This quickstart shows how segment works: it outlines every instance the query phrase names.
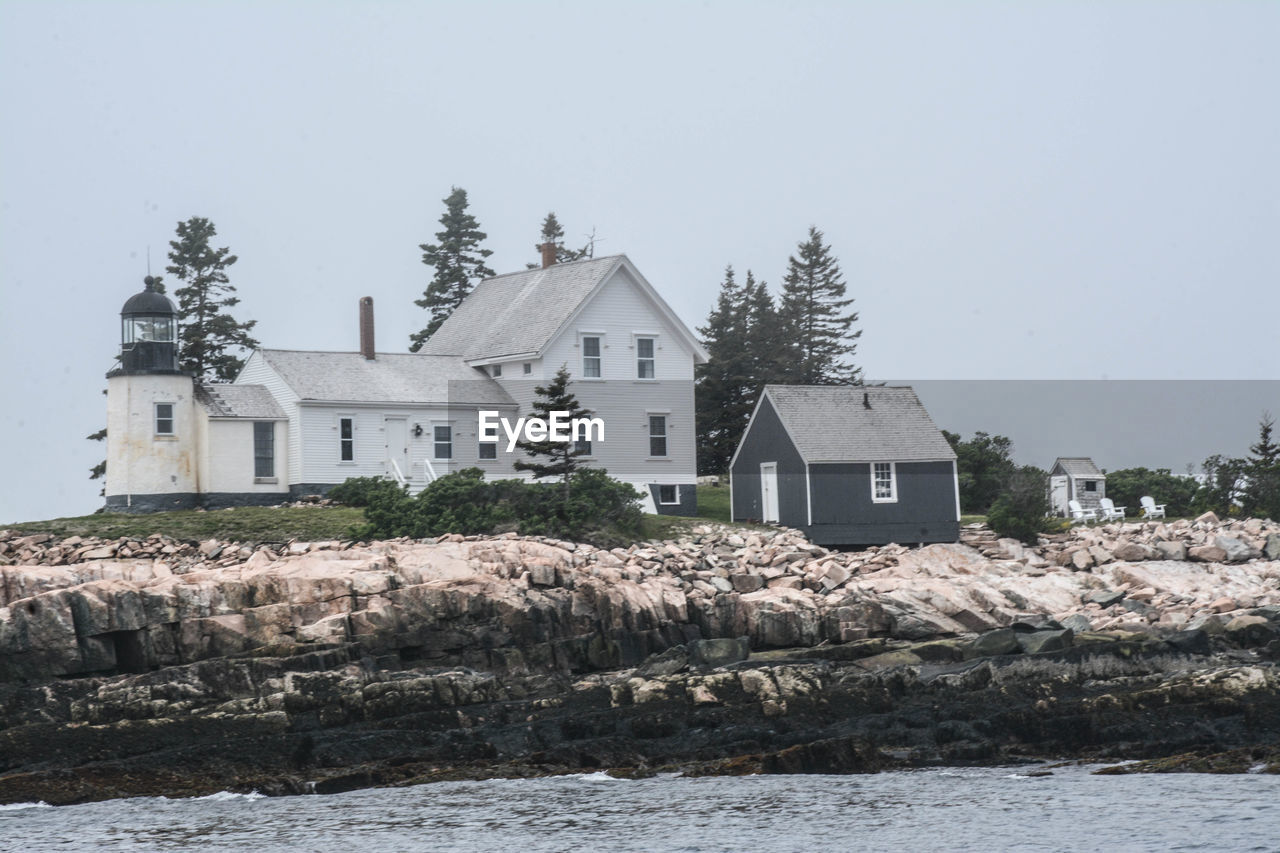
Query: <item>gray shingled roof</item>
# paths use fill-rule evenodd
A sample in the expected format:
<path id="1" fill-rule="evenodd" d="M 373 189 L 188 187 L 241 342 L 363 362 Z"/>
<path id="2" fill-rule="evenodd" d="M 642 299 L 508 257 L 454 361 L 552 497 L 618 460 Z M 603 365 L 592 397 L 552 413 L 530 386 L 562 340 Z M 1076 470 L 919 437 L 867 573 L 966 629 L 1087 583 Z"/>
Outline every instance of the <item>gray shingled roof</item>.
<path id="1" fill-rule="evenodd" d="M 768 385 L 765 391 L 801 454 L 807 462 L 855 462 L 933 460 L 954 460 L 955 454 L 910 387 L 808 386 Z M 864 394 L 871 407 L 864 405 Z"/>
<path id="2" fill-rule="evenodd" d="M 585 299 L 622 260 L 621 254 L 502 275 L 481 282 L 425 344 L 420 352 L 438 355 L 456 355 L 468 359 L 481 359 L 540 352 Z"/>
<path id="3" fill-rule="evenodd" d="M 1054 467 L 1061 466 L 1062 470 L 1072 478 L 1105 479 L 1105 476 L 1089 457 L 1060 457 L 1055 462 Z"/>
<path id="4" fill-rule="evenodd" d="M 264 385 L 248 384 L 231 384 L 197 383 L 195 387 L 195 398 L 205 409 L 211 417 L 256 419 L 261 420 L 284 419 L 288 417 Z"/>
<path id="5" fill-rule="evenodd" d="M 492 405 L 514 405 L 514 401 L 500 385 L 479 369 L 468 366 L 460 357 L 403 353 L 378 353 L 375 360 L 367 360 L 359 353 L 270 350 L 258 350 L 266 362 L 302 400 L 340 402 L 398 403 L 413 404 L 438 403 Z"/>

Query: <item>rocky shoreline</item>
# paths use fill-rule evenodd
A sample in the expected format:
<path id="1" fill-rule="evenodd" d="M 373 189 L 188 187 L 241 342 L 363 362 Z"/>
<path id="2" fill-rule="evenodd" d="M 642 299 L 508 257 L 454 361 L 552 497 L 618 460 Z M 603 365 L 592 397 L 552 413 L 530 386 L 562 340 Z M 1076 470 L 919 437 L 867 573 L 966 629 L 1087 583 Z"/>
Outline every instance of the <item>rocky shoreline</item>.
<path id="1" fill-rule="evenodd" d="M 608 770 L 619 775 L 847 772 L 936 764 L 1023 762 L 1048 758 L 1152 761 L 1151 769 L 1280 770 L 1280 525 L 1254 520 L 1222 522 L 1207 516 L 1193 521 L 1108 525 L 1045 538 L 1034 548 L 971 527 L 960 544 L 831 553 L 796 533 L 701 526 L 681 540 L 614 549 L 510 535 L 417 541 L 254 544 L 165 540 L 72 541 L 0 532 L 0 635 L 0 802 L 71 802 L 134 795 L 193 795 L 232 790 L 293 794 L 437 780 Z"/>

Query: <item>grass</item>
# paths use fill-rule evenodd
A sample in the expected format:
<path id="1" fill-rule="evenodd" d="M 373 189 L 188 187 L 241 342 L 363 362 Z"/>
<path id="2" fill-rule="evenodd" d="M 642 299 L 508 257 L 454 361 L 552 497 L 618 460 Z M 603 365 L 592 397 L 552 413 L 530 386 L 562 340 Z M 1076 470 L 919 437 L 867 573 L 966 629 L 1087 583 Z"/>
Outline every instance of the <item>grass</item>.
<path id="1" fill-rule="evenodd" d="M 960 524 L 964 525 L 976 523 L 986 523 L 987 519 L 987 515 L 977 514 L 962 514 L 960 518 Z"/>
<path id="2" fill-rule="evenodd" d="M 13 524 L 6 527 L 25 533 L 49 533 L 63 538 L 71 536 L 94 536 L 106 539 L 125 538 L 144 538 L 156 532 L 180 540 L 203 540 L 211 538 L 256 543 L 286 542 L 292 539 L 311 541 L 350 538 L 350 529 L 364 520 L 363 509 L 347 507 L 238 507 L 229 509 L 206 511 L 193 510 L 164 512 L 141 515 L 114 513 L 100 513 L 84 516 Z"/>

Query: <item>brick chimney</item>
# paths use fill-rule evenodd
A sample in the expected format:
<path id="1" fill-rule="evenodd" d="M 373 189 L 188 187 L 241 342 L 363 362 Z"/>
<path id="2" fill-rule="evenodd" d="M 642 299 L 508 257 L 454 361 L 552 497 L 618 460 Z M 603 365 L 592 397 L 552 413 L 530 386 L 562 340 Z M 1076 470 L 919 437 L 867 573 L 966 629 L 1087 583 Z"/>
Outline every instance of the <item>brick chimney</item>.
<path id="1" fill-rule="evenodd" d="M 542 268 L 547 268 L 556 263 L 556 245 L 553 240 L 540 245 L 542 262 Z"/>
<path id="2" fill-rule="evenodd" d="M 360 299 L 359 323 L 360 341 L 360 353 L 368 360 L 375 360 L 374 320 L 373 315 L 373 301 L 372 297 L 367 296 Z"/>

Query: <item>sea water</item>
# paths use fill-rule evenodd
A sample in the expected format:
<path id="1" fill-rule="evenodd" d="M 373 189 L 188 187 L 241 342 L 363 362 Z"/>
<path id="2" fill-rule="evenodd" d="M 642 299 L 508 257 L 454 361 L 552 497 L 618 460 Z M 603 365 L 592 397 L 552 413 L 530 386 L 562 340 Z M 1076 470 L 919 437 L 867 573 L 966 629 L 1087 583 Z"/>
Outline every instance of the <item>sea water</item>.
<path id="1" fill-rule="evenodd" d="M 389 853 L 393 851 L 770 851 L 826 851 L 1020 850 L 1053 851 L 1280 850 L 1280 776 L 1183 774 L 1094 776 L 1090 767 L 1068 766 L 1037 776 L 1026 768 L 935 769 L 846 776 L 763 776 L 689 779 L 671 776 L 619 781 L 602 773 L 530 780 L 441 783 L 394 789 L 370 789 L 333 795 L 273 798 L 227 793 L 192 799 L 136 798 L 62 807 L 31 804 L 0 806 L 0 849 L 20 851 L 330 851 Z"/>

